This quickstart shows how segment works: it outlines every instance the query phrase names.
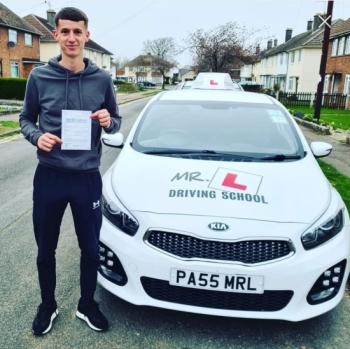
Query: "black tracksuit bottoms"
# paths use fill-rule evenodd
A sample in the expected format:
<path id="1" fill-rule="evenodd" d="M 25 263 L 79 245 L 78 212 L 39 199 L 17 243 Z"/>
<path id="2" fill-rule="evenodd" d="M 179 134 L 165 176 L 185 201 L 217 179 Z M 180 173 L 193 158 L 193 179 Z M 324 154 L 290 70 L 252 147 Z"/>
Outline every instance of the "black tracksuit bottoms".
<path id="1" fill-rule="evenodd" d="M 102 191 L 102 182 L 100 172 L 80 173 L 65 172 L 47 167 L 39 164 L 36 170 L 34 178 L 33 207 L 33 218 L 35 238 L 38 248 L 37 264 L 42 303 L 50 303 L 55 301 L 56 273 L 56 263 L 55 252 L 57 247 L 62 219 L 66 208 L 69 202 L 71 208 L 78 242 L 81 251 L 80 270 L 81 303 L 90 302 L 93 298 L 97 283 L 97 270 L 99 266 L 99 255 L 98 246 L 100 231 L 102 223 L 101 199 Z"/>

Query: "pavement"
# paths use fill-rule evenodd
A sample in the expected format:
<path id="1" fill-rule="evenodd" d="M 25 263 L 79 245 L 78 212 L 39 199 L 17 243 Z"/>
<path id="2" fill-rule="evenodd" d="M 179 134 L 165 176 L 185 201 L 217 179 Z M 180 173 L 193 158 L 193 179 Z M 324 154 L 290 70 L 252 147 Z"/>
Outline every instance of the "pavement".
<path id="1" fill-rule="evenodd" d="M 331 154 L 327 157 L 321 158 L 324 162 L 336 168 L 341 173 L 350 177 L 350 145 L 346 144 L 347 131 L 338 130 L 334 132 L 332 131 L 331 135 L 326 135 L 320 134 L 304 126 L 300 125 L 299 126 L 309 143 L 316 141 L 326 142 L 332 145 L 333 149 Z M 144 92 L 139 92 L 127 94 L 117 94 L 117 99 L 118 105 L 120 105 L 140 99 L 150 97 L 151 90 L 146 93 Z M 15 114 L 0 115 L 0 121 L 17 121 L 19 118 L 19 113 L 13 113 Z M 11 136 L 11 134 L 4 135 L 0 133 L 0 138 L 7 136 Z M 7 101 L 1 100 L 0 101 L 0 105 Z M 153 94 L 159 93 L 161 91 L 157 90 Z M 18 101 L 15 103 L 21 104 L 24 102 Z M 14 133 L 20 133 L 17 129 Z"/>

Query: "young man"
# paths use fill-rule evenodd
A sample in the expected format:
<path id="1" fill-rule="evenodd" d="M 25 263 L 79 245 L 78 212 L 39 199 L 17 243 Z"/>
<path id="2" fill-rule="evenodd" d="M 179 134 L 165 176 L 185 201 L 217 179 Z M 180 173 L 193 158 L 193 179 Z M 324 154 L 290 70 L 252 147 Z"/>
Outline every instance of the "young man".
<path id="1" fill-rule="evenodd" d="M 102 192 L 102 183 L 99 169 L 102 152 L 101 139 L 102 128 L 107 133 L 114 133 L 119 130 L 121 123 L 111 77 L 83 56 L 85 43 L 89 40 L 88 19 L 83 12 L 75 8 L 63 8 L 55 17 L 56 28 L 54 36 L 61 49 L 61 55 L 50 60 L 47 65 L 33 69 L 28 79 L 24 105 L 20 118 L 22 132 L 26 139 L 37 147 L 37 156 L 39 163 L 34 176 L 33 211 L 34 232 L 38 250 L 37 263 L 42 302 L 39 307 L 31 329 L 36 336 L 48 333 L 58 312 L 55 296 L 56 276 L 55 251 L 57 247 L 61 223 L 66 207 L 70 204 L 79 245 L 81 251 L 80 272 L 81 297 L 78 304 L 76 316 L 85 321 L 93 329 L 99 331 L 107 330 L 108 322 L 93 299 L 97 281 L 97 271 L 99 264 L 98 242 L 102 219 L 100 200 Z M 63 128 L 66 136 L 69 141 L 62 142 Z M 39 117 L 39 127 L 36 125 Z"/>

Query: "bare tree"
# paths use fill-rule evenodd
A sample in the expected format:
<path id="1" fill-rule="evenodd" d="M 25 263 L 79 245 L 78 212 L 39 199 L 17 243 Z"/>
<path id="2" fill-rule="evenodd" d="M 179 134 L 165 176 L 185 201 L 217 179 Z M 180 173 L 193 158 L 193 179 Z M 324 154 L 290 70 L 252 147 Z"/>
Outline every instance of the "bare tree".
<path id="1" fill-rule="evenodd" d="M 116 70 L 119 70 L 125 67 L 130 61 L 128 58 L 124 57 L 115 57 L 113 62 L 116 68 Z"/>
<path id="2" fill-rule="evenodd" d="M 186 45 L 184 50 L 189 50 L 192 54 L 197 72 L 203 71 L 222 72 L 229 72 L 230 70 L 240 68 L 241 65 L 246 64 L 253 63 L 256 58 L 255 51 L 257 46 L 263 38 L 256 37 L 257 33 L 265 29 L 248 30 L 244 25 L 242 26 L 235 22 L 230 22 L 225 25 L 220 26 L 208 31 L 201 29 L 191 33 L 185 41 Z"/>
<path id="3" fill-rule="evenodd" d="M 167 73 L 169 73 L 172 68 L 176 66 L 177 66 L 177 62 L 176 62 L 172 60 L 167 60 L 162 58 L 158 56 L 153 56 L 152 59 L 151 64 L 152 68 L 152 72 L 161 74 L 163 78 L 162 89 L 164 89 L 165 82 Z"/>
<path id="4" fill-rule="evenodd" d="M 174 39 L 170 37 L 163 37 L 165 38 L 160 38 L 153 40 L 148 40 L 143 43 L 143 52 L 147 54 L 150 53 L 151 55 L 160 57 L 164 59 L 170 59 L 176 55 L 177 53 L 177 46 Z"/>

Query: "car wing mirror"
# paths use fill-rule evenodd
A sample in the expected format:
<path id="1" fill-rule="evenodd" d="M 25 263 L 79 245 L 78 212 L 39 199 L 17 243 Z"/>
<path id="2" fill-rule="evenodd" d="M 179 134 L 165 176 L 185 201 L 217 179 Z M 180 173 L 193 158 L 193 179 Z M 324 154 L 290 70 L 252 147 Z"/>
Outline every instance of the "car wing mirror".
<path id="1" fill-rule="evenodd" d="M 333 149 L 333 148 L 331 144 L 324 142 L 312 142 L 310 145 L 311 150 L 315 157 L 318 158 L 329 156 Z"/>
<path id="2" fill-rule="evenodd" d="M 123 148 L 124 144 L 123 142 L 124 140 L 123 134 L 121 133 L 117 133 L 115 134 L 103 134 L 101 138 L 103 143 L 107 146 L 113 147 L 116 148 Z"/>

